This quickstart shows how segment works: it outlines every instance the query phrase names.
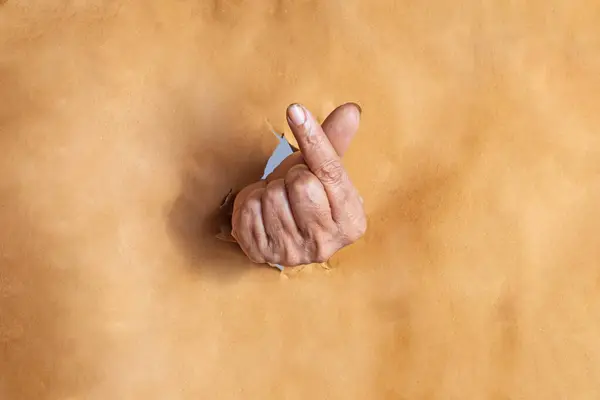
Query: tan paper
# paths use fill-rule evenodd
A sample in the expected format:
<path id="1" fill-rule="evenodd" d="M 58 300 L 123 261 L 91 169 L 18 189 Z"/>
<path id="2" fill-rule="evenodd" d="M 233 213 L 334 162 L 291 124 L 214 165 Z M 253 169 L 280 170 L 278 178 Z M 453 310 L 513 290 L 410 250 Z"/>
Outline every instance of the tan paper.
<path id="1" fill-rule="evenodd" d="M 598 234 L 600 194 L 600 7 L 598 1 L 284 1 L 7 1 L 0 4 L 0 399 L 595 399 L 600 397 L 600 238 Z M 283 128 L 287 104 L 301 101 L 322 120 L 337 104 L 355 100 L 364 110 L 360 132 L 343 161 L 365 200 L 370 225 L 366 238 L 332 258 L 332 270 L 301 271 L 286 281 L 273 268 L 252 266 L 234 244 L 215 241 L 214 213 L 225 192 L 259 177 L 274 144 L 264 129 L 264 118 Z"/>

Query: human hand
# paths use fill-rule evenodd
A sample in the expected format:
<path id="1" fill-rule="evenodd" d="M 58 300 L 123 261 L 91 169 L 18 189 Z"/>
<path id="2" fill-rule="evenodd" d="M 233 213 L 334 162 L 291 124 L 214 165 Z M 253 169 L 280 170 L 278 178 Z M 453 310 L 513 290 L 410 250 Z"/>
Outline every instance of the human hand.
<path id="1" fill-rule="evenodd" d="M 366 231 L 366 219 L 361 198 L 342 165 L 341 159 L 358 127 L 360 116 L 360 108 L 351 102 L 335 109 L 321 127 L 305 107 L 295 104 L 287 109 L 288 122 L 301 150 L 286 158 L 266 179 L 247 186 L 239 192 L 234 201 L 232 221 L 232 234 L 246 255 L 256 263 L 280 264 L 290 266 L 327 261 L 335 252 L 359 239 Z"/>

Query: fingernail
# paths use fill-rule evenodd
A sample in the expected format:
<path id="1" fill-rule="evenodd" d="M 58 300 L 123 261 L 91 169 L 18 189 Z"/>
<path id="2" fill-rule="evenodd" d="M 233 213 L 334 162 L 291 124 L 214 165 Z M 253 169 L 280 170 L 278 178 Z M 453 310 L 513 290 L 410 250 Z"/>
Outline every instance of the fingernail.
<path id="1" fill-rule="evenodd" d="M 352 102 L 351 104 L 355 106 L 359 112 L 359 114 L 362 114 L 362 109 L 360 105 L 356 103 Z"/>
<path id="2" fill-rule="evenodd" d="M 306 114 L 304 110 L 300 105 L 296 104 L 292 104 L 288 109 L 288 118 L 292 123 L 293 124 L 298 127 L 303 125 L 306 121 Z"/>

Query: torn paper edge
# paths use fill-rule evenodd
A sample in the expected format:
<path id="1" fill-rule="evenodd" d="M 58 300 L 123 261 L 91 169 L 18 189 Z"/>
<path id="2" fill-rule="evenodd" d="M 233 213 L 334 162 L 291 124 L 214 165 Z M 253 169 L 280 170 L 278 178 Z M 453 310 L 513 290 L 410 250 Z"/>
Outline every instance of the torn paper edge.
<path id="1" fill-rule="evenodd" d="M 267 176 L 272 173 L 274 169 L 278 166 L 289 156 L 295 152 L 283 133 L 278 133 L 270 123 L 269 121 L 265 119 L 265 122 L 269 128 L 269 129 L 277 138 L 279 142 L 277 146 L 268 160 L 264 170 L 263 175 L 261 179 L 265 180 Z M 279 269 L 282 273 L 284 270 L 284 266 L 277 264 L 267 263 L 272 267 Z"/>

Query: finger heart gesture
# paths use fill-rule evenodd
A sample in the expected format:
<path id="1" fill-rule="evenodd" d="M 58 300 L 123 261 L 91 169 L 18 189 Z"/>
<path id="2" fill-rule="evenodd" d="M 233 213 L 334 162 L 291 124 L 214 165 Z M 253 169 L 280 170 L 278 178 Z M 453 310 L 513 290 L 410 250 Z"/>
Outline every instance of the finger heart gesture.
<path id="1" fill-rule="evenodd" d="M 341 158 L 358 128 L 360 117 L 360 108 L 352 102 L 339 107 L 331 113 L 321 126 L 306 108 L 298 104 L 291 105 L 287 111 L 287 120 L 301 150 L 285 159 L 266 179 L 250 185 L 240 191 L 234 200 L 232 220 L 232 235 L 249 258 L 256 263 L 268 263 L 289 266 L 327 261 L 335 252 L 359 239 L 366 231 L 366 219 L 361 198 L 342 165 Z"/>

